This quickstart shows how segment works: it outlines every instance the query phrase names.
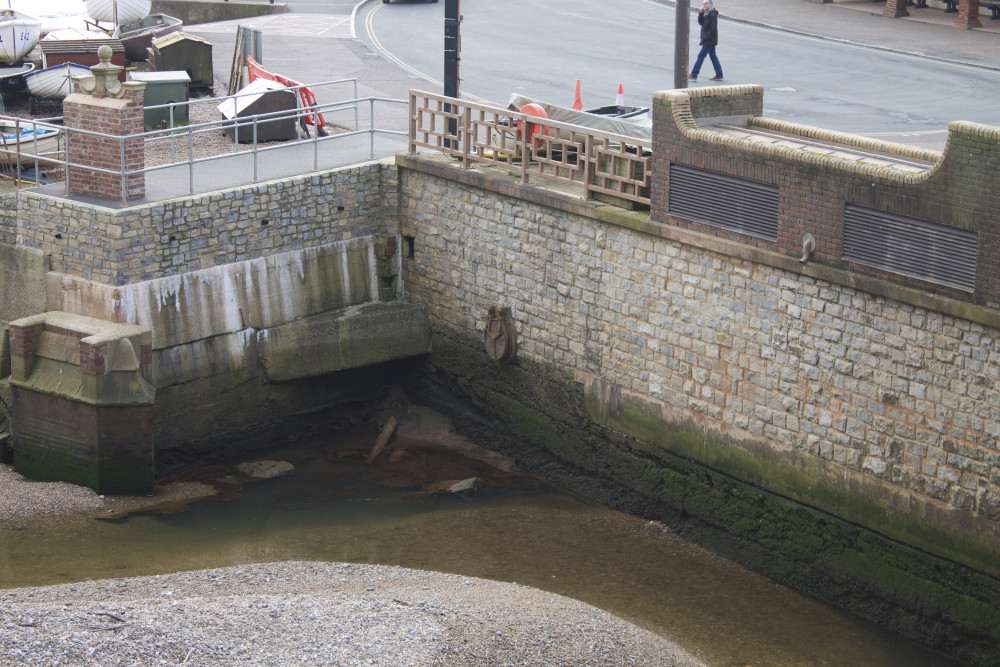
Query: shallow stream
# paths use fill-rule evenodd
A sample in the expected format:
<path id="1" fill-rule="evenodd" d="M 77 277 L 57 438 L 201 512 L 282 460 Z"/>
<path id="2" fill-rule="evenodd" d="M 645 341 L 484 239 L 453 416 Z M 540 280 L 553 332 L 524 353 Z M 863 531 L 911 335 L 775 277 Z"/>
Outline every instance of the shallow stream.
<path id="1" fill-rule="evenodd" d="M 92 579 L 138 576 L 276 560 L 318 560 L 388 564 L 516 582 L 582 600 L 672 639 L 711 664 L 750 666 L 915 666 L 956 664 L 908 641 L 788 589 L 671 534 L 669 527 L 622 514 L 567 495 L 526 474 L 498 471 L 479 460 L 397 436 L 373 466 L 363 461 L 375 437 L 370 426 L 312 435 L 289 448 L 269 451 L 267 457 L 292 462 L 296 469 L 291 477 L 245 484 L 239 497 L 228 501 L 204 500 L 177 514 L 135 514 L 117 522 L 78 517 L 37 521 L 28 529 L 4 529 L 0 545 L 0 588 L 43 585 Z M 430 484 L 473 477 L 480 479 L 476 495 L 426 492 Z"/>

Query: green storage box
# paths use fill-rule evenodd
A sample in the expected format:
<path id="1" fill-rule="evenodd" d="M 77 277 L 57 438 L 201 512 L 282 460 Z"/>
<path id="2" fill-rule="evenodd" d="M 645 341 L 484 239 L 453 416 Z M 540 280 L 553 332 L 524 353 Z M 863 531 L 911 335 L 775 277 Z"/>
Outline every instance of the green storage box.
<path id="1" fill-rule="evenodd" d="M 166 71 L 162 72 L 134 72 L 131 76 L 132 81 L 146 82 L 144 102 L 145 107 L 144 116 L 144 123 L 147 128 L 158 129 L 164 122 L 169 128 L 171 111 L 170 107 L 149 108 L 172 102 L 177 103 L 188 102 L 189 96 L 190 76 L 184 71 Z M 187 104 L 179 104 L 173 108 L 173 126 L 187 124 L 189 117 Z"/>

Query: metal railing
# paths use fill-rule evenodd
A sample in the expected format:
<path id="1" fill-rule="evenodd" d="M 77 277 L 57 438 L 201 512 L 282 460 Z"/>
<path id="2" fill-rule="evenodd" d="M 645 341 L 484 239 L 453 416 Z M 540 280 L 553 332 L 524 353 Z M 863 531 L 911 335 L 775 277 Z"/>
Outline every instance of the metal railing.
<path id="1" fill-rule="evenodd" d="M 165 109 L 167 113 L 166 127 L 129 135 L 111 135 L 63 126 L 61 117 L 32 120 L 0 116 L 0 123 L 6 127 L 0 140 L 0 166 L 9 167 L 9 176 L 22 183 L 26 169 L 34 169 L 36 183 L 41 168 L 63 168 L 68 194 L 70 168 L 120 177 L 122 203 L 127 202 L 129 177 L 181 166 L 187 166 L 189 195 L 195 192 L 195 165 L 242 156 L 253 156 L 252 183 L 259 180 L 258 168 L 260 155 L 265 152 L 310 144 L 313 148 L 312 171 L 319 170 L 320 144 L 366 134 L 370 137 L 368 159 L 375 159 L 375 136 L 384 134 L 406 137 L 406 130 L 376 127 L 376 105 L 403 106 L 406 100 L 377 97 L 358 98 L 356 78 L 308 84 L 314 90 L 327 86 L 353 84 L 353 98 L 268 113 L 226 118 L 204 122 L 184 124 L 182 106 L 190 109 L 196 105 L 227 103 L 239 111 L 241 98 L 261 96 L 260 92 L 194 100 L 150 106 L 146 109 Z M 122 169 L 107 169 L 71 161 L 72 147 L 85 136 L 99 138 L 107 145 L 117 144 Z M 169 142 L 170 159 L 163 163 L 130 170 L 124 168 L 127 147 L 140 140 L 148 146 L 158 142 Z M 196 145 L 199 136 L 220 131 L 228 133 L 233 140 L 233 151 L 197 156 Z M 262 128 L 270 128 L 276 123 L 293 123 L 296 128 L 301 128 L 307 136 L 288 140 L 267 142 L 259 140 Z M 332 132 L 317 131 L 319 114 L 337 119 Z M 353 120 L 340 120 L 345 113 L 353 114 Z M 282 88 L 296 94 L 299 86 Z M 239 147 L 244 137 L 248 138 L 245 149 Z M 366 104 L 369 112 L 363 118 L 362 109 Z"/>
<path id="2" fill-rule="evenodd" d="M 409 100 L 410 127 L 409 134 L 409 153 L 416 153 L 418 149 L 434 150 L 460 159 L 465 169 L 477 164 L 489 164 L 517 172 L 524 184 L 536 179 L 580 187 L 586 200 L 601 195 L 649 206 L 651 141 L 533 116 L 503 108 L 412 90 Z"/>

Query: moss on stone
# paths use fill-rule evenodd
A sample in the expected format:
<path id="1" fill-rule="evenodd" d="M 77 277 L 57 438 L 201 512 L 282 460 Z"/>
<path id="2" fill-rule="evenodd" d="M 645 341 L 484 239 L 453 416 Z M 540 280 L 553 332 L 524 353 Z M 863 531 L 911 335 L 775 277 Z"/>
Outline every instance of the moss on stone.
<path id="1" fill-rule="evenodd" d="M 978 570 L 891 539 L 843 518 L 853 514 L 887 530 L 894 527 L 913 544 L 940 538 L 931 527 L 903 521 L 884 508 L 823 481 L 815 464 L 792 467 L 772 450 L 710 437 L 693 425 L 667 425 L 656 409 L 624 399 L 611 388 L 599 399 L 566 376 L 524 359 L 509 368 L 490 363 L 476 346 L 437 335 L 429 366 L 408 378 L 415 394 L 452 416 L 457 426 L 475 440 L 492 442 L 528 470 L 611 507 L 667 523 L 676 533 L 794 588 L 886 626 L 976 665 L 1000 663 L 1000 582 L 983 568 Z M 949 550 L 967 550 L 981 559 L 986 552 L 950 536 Z M 809 505 L 794 501 L 795 493 L 813 499 Z M 815 508 L 822 503 L 839 516 Z"/>

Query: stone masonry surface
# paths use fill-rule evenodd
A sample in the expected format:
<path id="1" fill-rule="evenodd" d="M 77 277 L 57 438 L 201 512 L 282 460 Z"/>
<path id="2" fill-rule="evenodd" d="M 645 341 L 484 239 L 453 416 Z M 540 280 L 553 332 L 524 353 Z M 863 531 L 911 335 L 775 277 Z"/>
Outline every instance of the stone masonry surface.
<path id="1" fill-rule="evenodd" d="M 415 237 L 414 260 L 403 263 L 408 293 L 426 307 L 435 326 L 480 332 L 490 304 L 510 305 L 518 329 L 519 354 L 564 369 L 598 376 L 715 424 L 717 429 L 805 454 L 862 474 L 898 490 L 995 521 L 1000 519 L 1000 331 L 828 282 L 507 197 L 407 169 L 401 171 L 401 233 Z"/>
<path id="2" fill-rule="evenodd" d="M 317 246 L 379 233 L 385 188 L 381 179 L 395 177 L 395 167 L 373 164 L 260 184 L 234 190 L 116 210 L 19 190 L 17 244 L 51 254 L 52 271 L 111 285 L 121 285 L 163 277 L 302 248 Z"/>

